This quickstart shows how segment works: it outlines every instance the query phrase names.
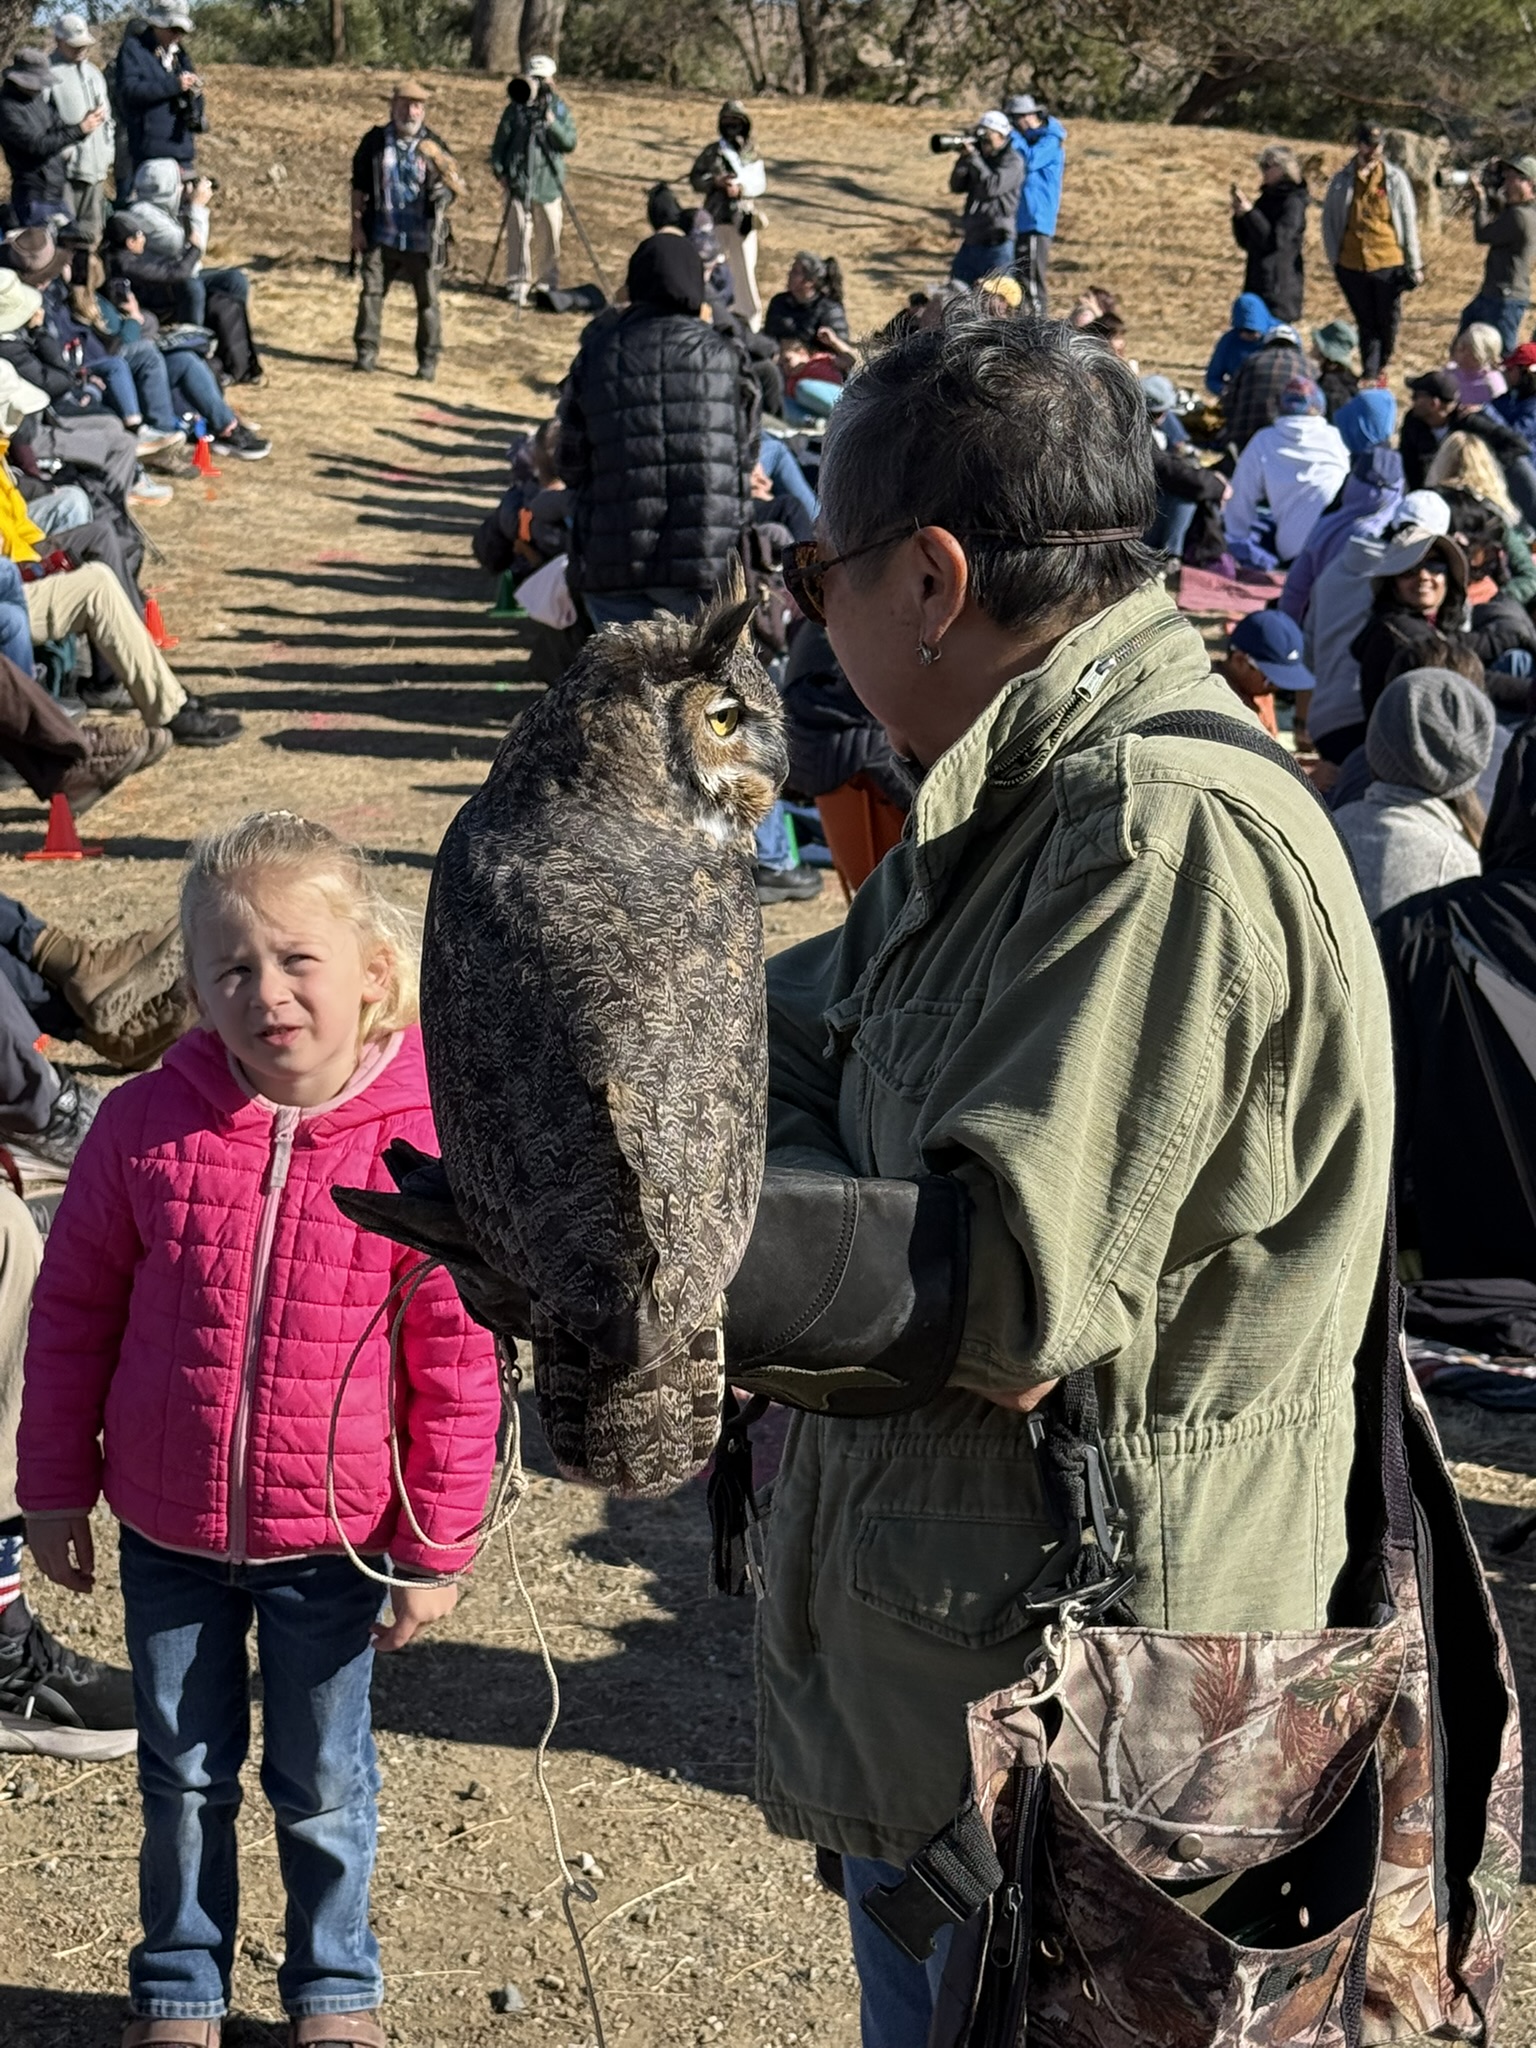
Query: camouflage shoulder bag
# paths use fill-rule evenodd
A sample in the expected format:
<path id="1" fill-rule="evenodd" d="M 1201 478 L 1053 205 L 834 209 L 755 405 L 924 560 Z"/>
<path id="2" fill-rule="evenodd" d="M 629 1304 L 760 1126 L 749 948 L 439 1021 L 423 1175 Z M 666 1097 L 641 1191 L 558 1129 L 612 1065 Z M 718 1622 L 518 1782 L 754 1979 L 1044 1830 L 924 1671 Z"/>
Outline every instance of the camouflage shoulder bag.
<path id="1" fill-rule="evenodd" d="M 1076 1375 L 1042 1413 L 1041 1454 L 1072 1514 L 1053 1621 L 1021 1682 L 970 1707 L 971 1796 L 958 1818 L 918 1855 L 901 1885 L 870 1892 L 863 1907 L 914 1958 L 926 1956 L 944 1925 L 956 1928 L 930 2048 L 1276 2048 L 1299 2040 L 1325 2048 L 1417 2039 L 1492 2042 L 1502 1974 L 1502 1946 L 1520 1870 L 1520 1746 L 1513 1686 L 1497 1618 L 1430 1420 L 1405 1368 L 1391 1227 L 1374 1308 L 1356 1367 L 1357 1446 L 1349 1493 L 1349 1552 L 1324 1631 L 1187 1636 L 1137 1627 L 1122 1605 L 1132 1570 L 1100 1445 L 1090 1374 Z"/>

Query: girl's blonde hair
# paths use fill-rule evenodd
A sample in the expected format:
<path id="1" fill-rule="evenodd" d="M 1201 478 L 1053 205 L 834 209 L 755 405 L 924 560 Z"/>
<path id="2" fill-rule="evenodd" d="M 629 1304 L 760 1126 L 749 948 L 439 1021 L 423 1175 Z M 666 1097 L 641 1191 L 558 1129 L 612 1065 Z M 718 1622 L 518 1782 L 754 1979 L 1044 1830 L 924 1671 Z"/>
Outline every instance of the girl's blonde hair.
<path id="1" fill-rule="evenodd" d="M 1494 504 L 1512 527 L 1520 525 L 1520 517 L 1509 496 L 1503 469 L 1481 437 L 1459 430 L 1447 435 L 1436 451 L 1426 475 L 1426 487 L 1463 488 Z"/>
<path id="2" fill-rule="evenodd" d="M 359 1025 L 359 1043 L 382 1039 L 418 1019 L 420 918 L 384 894 L 377 869 L 362 849 L 341 840 L 327 828 L 282 809 L 252 813 L 220 831 L 200 836 L 193 844 L 182 886 L 180 916 L 184 941 L 190 957 L 196 923 L 211 902 L 248 902 L 263 883 L 299 883 L 317 890 L 333 914 L 354 926 L 365 953 L 384 952 L 390 963 L 389 987 L 382 1000 L 364 1006 Z"/>
<path id="3" fill-rule="evenodd" d="M 1477 367 L 1485 371 L 1497 367 L 1503 359 L 1504 351 L 1500 331 L 1489 323 L 1472 323 L 1458 333 L 1453 346 L 1465 346 Z"/>

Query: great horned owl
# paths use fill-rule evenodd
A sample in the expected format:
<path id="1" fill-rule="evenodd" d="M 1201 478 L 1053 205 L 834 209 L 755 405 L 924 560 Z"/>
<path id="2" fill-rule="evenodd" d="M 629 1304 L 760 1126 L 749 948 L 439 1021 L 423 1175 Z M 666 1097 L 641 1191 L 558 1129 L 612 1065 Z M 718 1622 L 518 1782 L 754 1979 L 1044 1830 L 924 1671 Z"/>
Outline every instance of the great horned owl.
<path id="1" fill-rule="evenodd" d="M 625 1494 L 658 1494 L 679 1485 L 708 1458 L 717 1434 L 721 1391 L 720 1297 L 746 1246 L 760 1189 L 765 1141 L 767 1062 L 761 926 L 753 879 L 753 836 L 788 768 L 778 695 L 744 639 L 752 604 L 726 599 L 691 624 L 671 617 L 596 634 L 568 674 L 525 712 L 502 746 L 485 784 L 452 823 L 435 866 L 423 956 L 422 1017 L 433 1104 L 449 1185 L 474 1248 L 493 1268 L 526 1282 L 532 1298 L 535 1390 L 554 1458 L 567 1474 Z"/>

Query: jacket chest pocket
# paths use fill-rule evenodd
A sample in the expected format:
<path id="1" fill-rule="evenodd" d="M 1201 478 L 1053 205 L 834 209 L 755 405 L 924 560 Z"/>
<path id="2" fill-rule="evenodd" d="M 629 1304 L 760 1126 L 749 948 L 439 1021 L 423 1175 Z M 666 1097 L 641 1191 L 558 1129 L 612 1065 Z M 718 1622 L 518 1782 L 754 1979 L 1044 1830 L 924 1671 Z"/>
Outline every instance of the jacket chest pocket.
<path id="1" fill-rule="evenodd" d="M 976 1026 L 983 1006 L 979 994 L 953 999 L 914 999 L 864 1019 L 853 1036 L 850 1052 L 881 1086 L 913 1105 L 923 1105 L 938 1078 Z"/>

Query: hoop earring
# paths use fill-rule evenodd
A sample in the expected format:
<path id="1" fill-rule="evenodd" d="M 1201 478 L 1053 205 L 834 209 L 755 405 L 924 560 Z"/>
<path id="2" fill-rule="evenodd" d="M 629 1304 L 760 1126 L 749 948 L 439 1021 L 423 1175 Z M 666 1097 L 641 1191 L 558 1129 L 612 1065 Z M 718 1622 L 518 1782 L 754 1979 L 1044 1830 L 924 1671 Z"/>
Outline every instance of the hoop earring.
<path id="1" fill-rule="evenodd" d="M 917 649 L 917 653 L 920 664 L 925 667 L 929 667 L 936 663 L 941 657 L 941 646 L 931 646 L 924 641 L 920 640 Z"/>

